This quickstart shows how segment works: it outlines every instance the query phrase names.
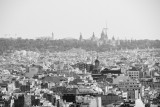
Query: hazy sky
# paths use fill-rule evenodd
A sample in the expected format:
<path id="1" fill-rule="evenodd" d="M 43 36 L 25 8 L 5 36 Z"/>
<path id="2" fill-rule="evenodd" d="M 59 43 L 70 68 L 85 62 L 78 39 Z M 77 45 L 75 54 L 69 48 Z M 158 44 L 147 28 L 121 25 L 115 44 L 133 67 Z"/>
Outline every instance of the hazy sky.
<path id="1" fill-rule="evenodd" d="M 113 35 L 117 38 L 124 39 L 124 38 L 131 39 L 129 38 L 138 39 L 160 39 L 160 0 L 0 0 L 0 37 L 4 37 L 4 34 L 12 34 L 13 37 L 22 36 L 25 38 L 35 38 L 39 36 L 51 36 L 51 33 L 54 32 L 55 38 L 65 38 L 70 37 L 79 39 L 80 31 L 82 34 L 83 38 L 90 38 L 94 32 L 97 37 L 100 37 L 101 32 L 103 27 L 106 27 L 106 22 L 108 27 L 108 35 L 110 39 Z M 6 35 L 9 37 L 10 35 Z"/>

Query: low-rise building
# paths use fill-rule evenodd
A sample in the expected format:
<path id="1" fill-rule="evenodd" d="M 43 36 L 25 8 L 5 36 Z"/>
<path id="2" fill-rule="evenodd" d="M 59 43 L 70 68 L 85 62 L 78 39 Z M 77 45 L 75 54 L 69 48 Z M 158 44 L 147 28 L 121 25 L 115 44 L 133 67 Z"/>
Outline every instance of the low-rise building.
<path id="1" fill-rule="evenodd" d="M 101 97 L 102 101 L 102 105 L 105 106 L 110 104 L 115 103 L 119 101 L 122 101 L 122 98 L 115 94 L 110 93 L 107 95 L 102 95 Z"/>
<path id="2" fill-rule="evenodd" d="M 153 79 L 151 78 L 141 78 L 140 81 L 141 84 L 146 87 L 150 86 L 150 88 L 153 84 Z"/>

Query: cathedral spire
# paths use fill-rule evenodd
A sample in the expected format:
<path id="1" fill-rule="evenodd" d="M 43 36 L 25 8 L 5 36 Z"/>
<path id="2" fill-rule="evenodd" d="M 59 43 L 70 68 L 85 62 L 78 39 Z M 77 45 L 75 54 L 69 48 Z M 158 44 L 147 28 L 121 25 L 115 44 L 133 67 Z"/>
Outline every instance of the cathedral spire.
<path id="1" fill-rule="evenodd" d="M 101 36 L 100 40 L 104 42 L 102 43 L 105 44 L 108 42 L 108 37 L 107 30 L 108 28 L 103 28 L 101 35 Z M 107 25 L 105 26 L 107 27 Z"/>

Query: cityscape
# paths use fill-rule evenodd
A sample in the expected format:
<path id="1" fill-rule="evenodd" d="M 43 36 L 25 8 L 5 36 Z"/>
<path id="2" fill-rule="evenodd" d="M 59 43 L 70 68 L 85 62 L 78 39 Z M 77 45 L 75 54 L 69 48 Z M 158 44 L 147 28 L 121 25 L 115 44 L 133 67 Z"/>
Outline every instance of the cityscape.
<path id="1" fill-rule="evenodd" d="M 0 0 L 0 29 L 0 107 L 160 107 L 160 20 L 160 2 L 156 0 L 149 1 L 145 0 L 78 0 L 77 1 L 73 0 L 45 0 L 22 0 Z"/>
<path id="2" fill-rule="evenodd" d="M 101 38 L 99 39 L 93 34 L 89 40 L 84 40 L 82 34 L 80 34 L 79 40 L 70 40 L 66 39 L 60 40 L 54 40 L 53 33 L 51 37 L 45 37 L 34 40 L 30 39 L 28 40 L 17 38 L 19 39 L 5 39 L 1 38 L 1 58 L 1 85 L 0 83 L 1 91 L 1 107 L 32 107 L 36 106 L 43 107 L 159 107 L 160 105 L 160 49 L 157 47 L 147 47 L 143 44 L 146 48 L 141 47 L 136 43 L 137 47 L 131 48 L 125 47 L 121 44 L 138 42 L 135 40 L 116 40 L 113 36 L 110 41 L 107 34 L 106 28 L 104 28 L 101 34 Z M 69 44 L 65 50 L 54 50 L 57 48 L 49 46 L 55 46 L 51 43 L 60 44 L 60 43 Z M 98 49 L 104 48 L 104 50 L 90 50 L 86 51 L 84 47 L 95 47 Z M 73 41 L 79 46 L 78 48 L 71 46 Z M 35 48 L 37 46 L 41 46 L 41 48 Z M 122 47 L 120 49 L 116 48 L 120 46 Z M 37 45 L 36 42 L 41 43 Z M 29 44 L 25 43 L 29 42 Z"/>

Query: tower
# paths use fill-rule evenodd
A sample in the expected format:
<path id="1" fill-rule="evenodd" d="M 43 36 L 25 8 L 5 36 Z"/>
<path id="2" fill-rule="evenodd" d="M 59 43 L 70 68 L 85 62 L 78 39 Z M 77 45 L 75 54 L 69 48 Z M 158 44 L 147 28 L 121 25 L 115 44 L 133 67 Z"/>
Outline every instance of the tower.
<path id="1" fill-rule="evenodd" d="M 103 28 L 101 35 L 101 39 L 104 40 L 108 40 L 107 29 L 109 28 Z"/>
<path id="2" fill-rule="evenodd" d="M 94 32 L 93 33 L 93 34 L 91 38 L 91 41 L 96 41 L 96 38 Z"/>
<path id="3" fill-rule="evenodd" d="M 79 41 L 82 41 L 83 40 L 82 33 L 80 33 Z"/>
<path id="4" fill-rule="evenodd" d="M 52 31 L 52 35 L 51 39 L 54 40 L 54 33 Z"/>
<path id="5" fill-rule="evenodd" d="M 98 66 L 99 68 L 100 62 L 98 59 L 98 53 L 97 55 L 97 59 L 95 61 L 95 67 L 97 70 Z"/>

